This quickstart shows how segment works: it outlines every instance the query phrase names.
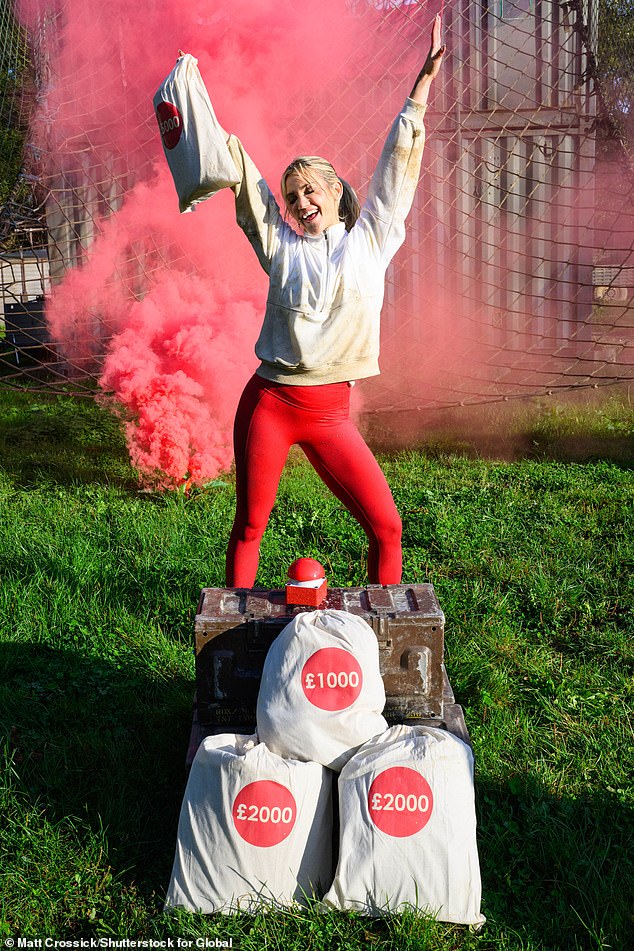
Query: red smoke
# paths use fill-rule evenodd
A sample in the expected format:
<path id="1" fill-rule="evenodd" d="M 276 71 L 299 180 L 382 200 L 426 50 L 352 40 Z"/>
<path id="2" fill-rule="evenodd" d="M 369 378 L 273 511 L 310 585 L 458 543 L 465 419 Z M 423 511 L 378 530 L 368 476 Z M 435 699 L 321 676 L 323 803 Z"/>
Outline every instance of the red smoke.
<path id="1" fill-rule="evenodd" d="M 55 197 L 63 204 L 65 189 L 82 196 L 77 227 L 96 226 L 79 261 L 55 287 L 48 303 L 49 325 L 71 361 L 82 366 L 101 360 L 104 340 L 109 342 L 100 383 L 127 410 L 130 455 L 145 480 L 177 485 L 187 478 L 201 484 L 231 464 L 230 429 L 239 394 L 256 363 L 253 350 L 265 306 L 266 278 L 235 222 L 231 193 L 215 196 L 191 214 L 180 215 L 152 108 L 152 96 L 182 50 L 196 56 L 221 125 L 239 136 L 276 193 L 280 172 L 294 155 L 306 151 L 331 155 L 333 141 L 356 162 L 353 122 L 378 125 L 372 133 L 379 141 L 408 91 L 411 75 L 394 101 L 385 103 L 383 113 L 361 101 L 375 81 L 364 74 L 375 41 L 371 16 L 354 17 L 347 0 L 242 0 L 197 0 L 193 3 L 167 0 L 132 5 L 128 0 L 56 0 L 60 13 L 53 17 L 54 0 L 17 0 L 17 13 L 31 30 L 45 62 L 42 106 L 35 118 L 33 136 L 43 152 L 44 170 Z M 350 112 L 341 109 L 341 86 L 350 81 Z M 430 24 L 434 10 L 422 4 L 416 14 Z M 114 181 L 124 195 L 122 204 L 116 200 Z M 337 152 L 339 173 L 348 176 Z M 380 74 L 382 67 L 374 62 L 371 75 Z"/>
<path id="2" fill-rule="evenodd" d="M 258 310 L 247 300 L 235 300 L 230 287 L 211 284 L 192 275 L 172 271 L 159 274 L 148 294 L 131 311 L 124 330 L 119 333 L 101 379 L 105 388 L 112 389 L 131 415 L 127 428 L 132 461 L 142 471 L 160 478 L 162 473 L 196 482 L 205 481 L 226 466 L 231 454 L 228 435 L 230 422 L 236 403 L 236 357 L 244 348 L 244 340 L 258 319 Z M 208 318 L 209 312 L 223 315 L 223 326 L 215 325 Z M 240 373 L 253 369 L 253 359 L 247 354 Z"/>

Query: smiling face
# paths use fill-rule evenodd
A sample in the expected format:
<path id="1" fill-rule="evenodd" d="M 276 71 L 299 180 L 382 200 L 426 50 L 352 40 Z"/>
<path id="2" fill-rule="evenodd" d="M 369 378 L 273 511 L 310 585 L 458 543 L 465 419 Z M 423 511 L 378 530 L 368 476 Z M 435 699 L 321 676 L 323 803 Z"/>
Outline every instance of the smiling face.
<path id="1" fill-rule="evenodd" d="M 285 178 L 283 184 L 283 193 L 288 211 L 306 234 L 313 236 L 321 234 L 325 229 L 339 222 L 339 204 L 344 187 L 339 180 L 329 183 L 312 168 L 305 171 L 291 171 Z"/>

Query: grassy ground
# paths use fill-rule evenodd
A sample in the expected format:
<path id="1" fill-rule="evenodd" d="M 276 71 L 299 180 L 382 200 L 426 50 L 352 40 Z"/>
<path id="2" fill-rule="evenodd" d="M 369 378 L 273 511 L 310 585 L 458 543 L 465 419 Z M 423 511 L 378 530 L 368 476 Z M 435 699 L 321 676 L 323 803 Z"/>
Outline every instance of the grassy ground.
<path id="1" fill-rule="evenodd" d="M 544 412 L 524 440 L 528 457 L 506 462 L 488 460 L 438 440 L 425 451 L 404 451 L 382 459 L 404 519 L 405 580 L 433 582 L 446 618 L 446 663 L 456 698 L 463 704 L 476 755 L 476 785 L 485 928 L 480 935 L 408 914 L 375 922 L 351 915 L 298 912 L 231 918 L 162 915 L 162 900 L 169 878 L 182 792 L 193 688 L 192 621 L 201 586 L 222 585 L 224 551 L 233 511 L 232 476 L 189 496 L 140 493 L 116 424 L 92 403 L 63 398 L 52 399 L 0 392 L 0 937 L 181 939 L 187 949 L 231 938 L 239 949 L 391 949 L 543 951 L 634 947 L 634 766 L 632 716 L 633 415 L 626 402 L 584 412 L 569 409 Z M 363 584 L 365 549 L 362 533 L 298 456 L 292 456 L 263 547 L 261 583 L 281 585 L 289 562 L 299 554 L 313 554 L 326 563 L 331 584 Z M 591 433 L 593 450 L 581 458 L 579 447 Z M 611 456 L 608 437 L 617 435 L 619 452 Z"/>

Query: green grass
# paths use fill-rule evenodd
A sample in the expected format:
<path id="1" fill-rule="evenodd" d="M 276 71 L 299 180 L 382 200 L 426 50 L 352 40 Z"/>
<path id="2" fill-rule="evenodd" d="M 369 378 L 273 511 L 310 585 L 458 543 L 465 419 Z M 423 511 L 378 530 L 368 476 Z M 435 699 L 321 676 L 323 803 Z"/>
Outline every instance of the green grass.
<path id="1" fill-rule="evenodd" d="M 162 914 L 184 782 L 194 677 L 192 648 L 193 620 L 200 587 L 223 585 L 224 553 L 235 501 L 231 475 L 190 495 L 140 493 L 116 421 L 90 401 L 0 393 L 0 937 L 129 938 L 229 940 L 239 949 L 428 949 L 432 951 L 563 951 L 634 948 L 634 765 L 632 652 L 634 451 L 623 448 L 633 432 L 629 405 L 547 410 L 525 430 L 526 457 L 503 463 L 445 443 L 382 458 L 404 522 L 405 580 L 432 580 L 446 618 L 446 664 L 457 700 L 463 704 L 476 756 L 476 788 L 485 927 L 481 935 L 410 914 L 374 921 L 354 915 L 301 911 L 229 918 Z M 285 474 L 262 552 L 261 583 L 280 586 L 289 563 L 300 553 L 320 557 L 334 586 L 365 583 L 364 535 L 296 453 Z M 592 435 L 593 457 L 579 462 L 578 444 L 566 456 L 563 440 L 571 435 L 579 445 Z M 619 436 L 618 454 L 609 454 L 609 432 Z"/>

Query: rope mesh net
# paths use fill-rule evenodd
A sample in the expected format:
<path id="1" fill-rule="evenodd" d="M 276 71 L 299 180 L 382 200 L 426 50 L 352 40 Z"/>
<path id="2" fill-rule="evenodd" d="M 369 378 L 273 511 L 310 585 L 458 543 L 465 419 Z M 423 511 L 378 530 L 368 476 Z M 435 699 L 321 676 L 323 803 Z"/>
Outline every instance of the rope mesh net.
<path id="1" fill-rule="evenodd" d="M 474 404 L 631 381 L 634 370 L 634 2 L 621 0 L 457 0 L 441 3 L 447 56 L 426 117 L 427 139 L 423 173 L 404 244 L 389 270 L 382 326 L 382 373 L 364 397 L 367 410 L 401 410 Z M 48 300 L 89 263 L 103 231 L 125 213 L 131 189 L 151 180 L 163 158 L 149 89 L 138 89 L 125 41 L 125 6 L 106 23 L 108 49 L 81 50 L 82 4 L 67 17 L 69 0 L 1 0 L 0 114 L 3 126 L 0 249 L 2 302 L 0 386 L 38 386 L 52 392 L 93 392 L 114 338 L 124 329 L 125 302 L 139 302 L 165 267 L 186 267 L 187 251 L 150 227 L 119 246 L 108 277 L 109 295 L 83 301 L 81 316 L 64 323 Z M 408 90 L 428 43 L 431 19 L 441 6 L 421 0 L 337 0 L 348 21 L 357 23 L 354 41 L 320 88 L 302 96 L 293 132 L 301 142 L 316 134 L 321 148 L 363 194 L 377 158 L 390 116 Z M 217 15 L 213 24 L 217 46 L 232 42 L 232 14 Z M 161 4 L 147 2 L 145 12 L 149 37 Z M 108 12 L 86 2 L 85 23 Z M 116 118 L 108 105 L 117 100 Z"/>

